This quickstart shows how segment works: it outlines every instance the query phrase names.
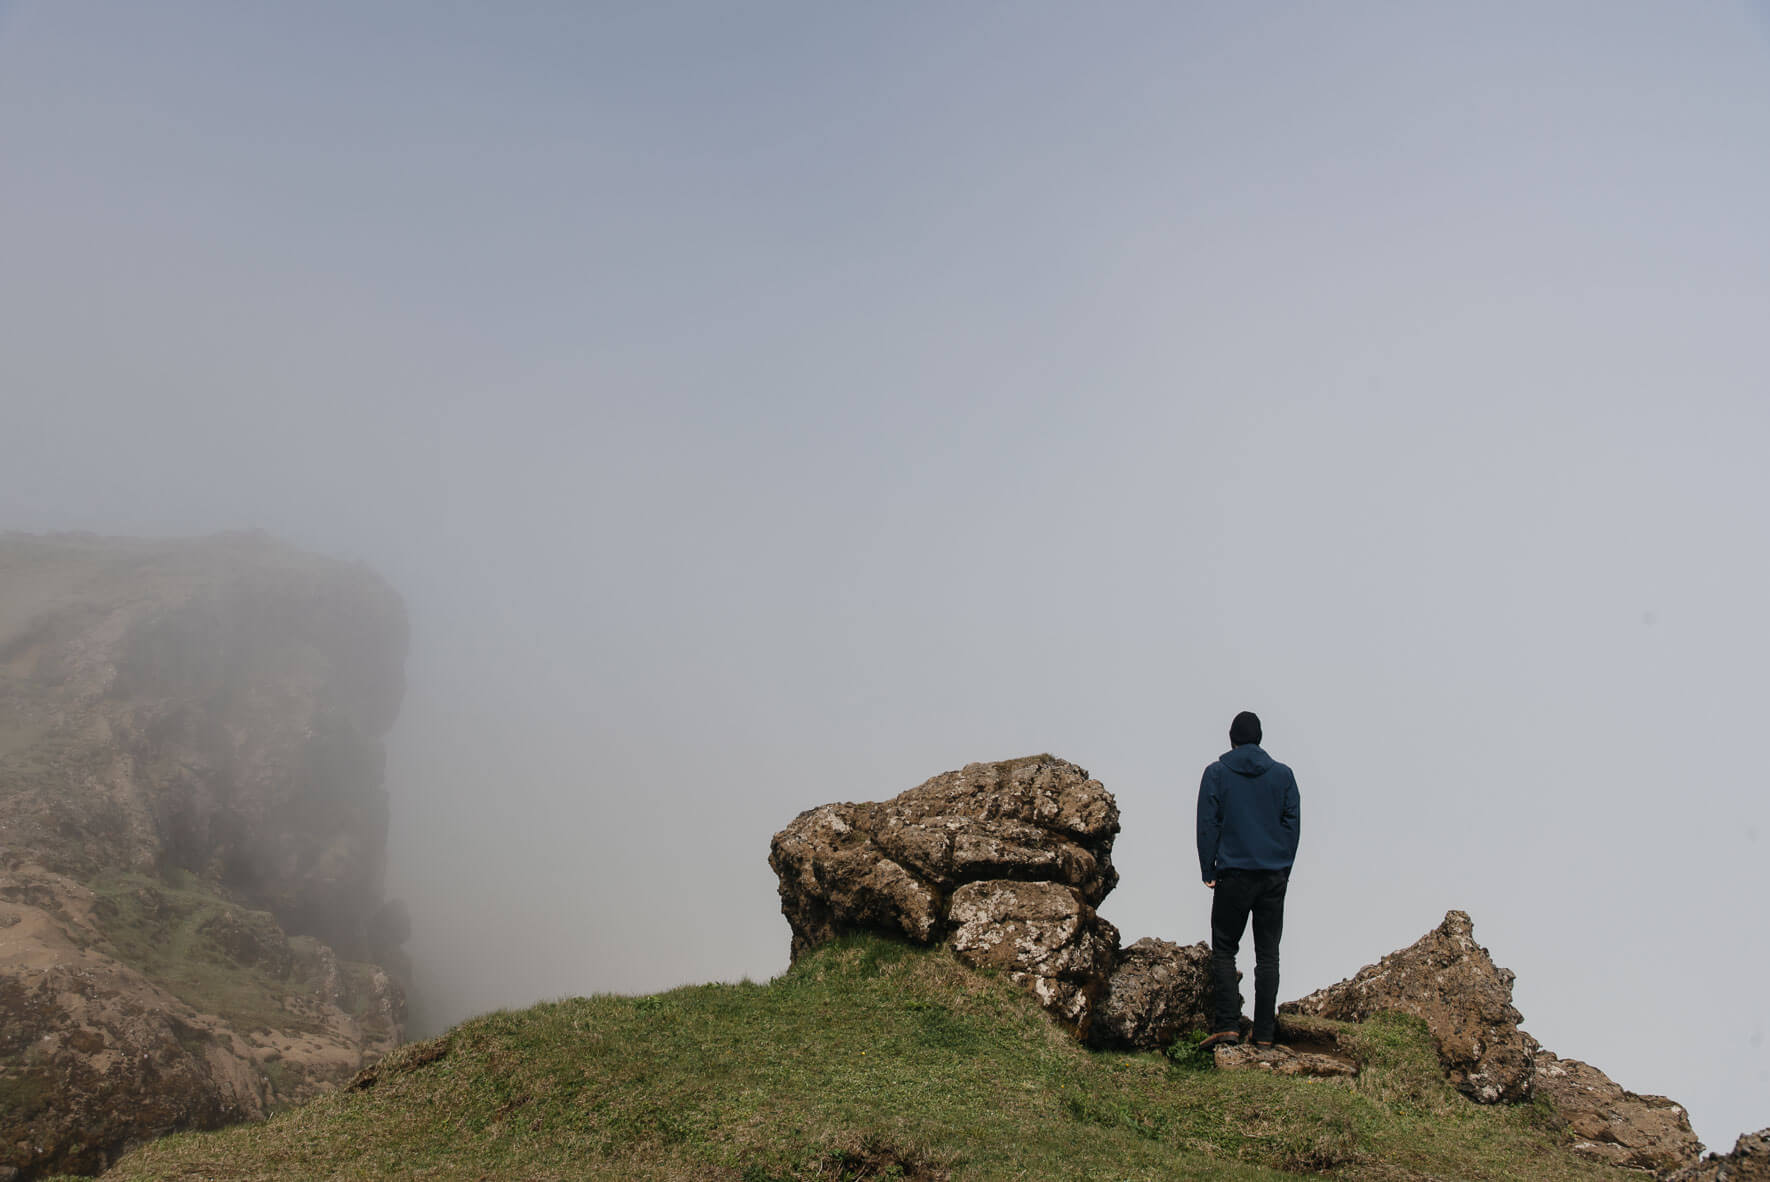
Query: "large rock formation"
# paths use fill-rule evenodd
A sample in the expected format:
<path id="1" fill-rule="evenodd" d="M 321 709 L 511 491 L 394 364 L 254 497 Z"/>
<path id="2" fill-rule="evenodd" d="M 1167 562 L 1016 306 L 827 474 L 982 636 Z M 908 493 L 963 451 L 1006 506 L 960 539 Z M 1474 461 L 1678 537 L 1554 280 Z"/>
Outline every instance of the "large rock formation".
<path id="1" fill-rule="evenodd" d="M 1543 1048 L 1534 1049 L 1532 1093 L 1547 1100 L 1568 1123 L 1576 1154 L 1610 1164 L 1655 1171 L 1674 1170 L 1695 1161 L 1703 1149 L 1682 1106 L 1660 1095 L 1637 1095 L 1618 1086 L 1603 1072 L 1579 1060 L 1562 1059 Z"/>
<path id="2" fill-rule="evenodd" d="M 885 802 L 832 804 L 806 811 L 773 838 L 769 862 L 779 877 L 782 909 L 791 927 L 794 958 L 845 931 L 878 931 L 924 944 L 946 941 L 971 964 L 1002 969 L 1034 990 L 1049 1010 L 1079 1032 L 1085 1031 L 1114 962 L 1119 934 L 1094 911 L 1117 881 L 1110 850 L 1120 822 L 1113 797 L 1083 769 L 1060 759 L 1045 755 L 995 763 L 976 763 L 936 777 Z"/>
<path id="3" fill-rule="evenodd" d="M 372 961 L 402 969 L 403 911 L 382 898 L 387 815 L 381 741 L 402 697 L 406 626 L 400 597 L 364 567 L 314 558 L 252 534 L 178 543 L 12 535 L 0 537 L 0 1167 L 23 1173 L 96 1170 L 127 1145 L 179 1128 L 215 1126 L 337 1084 L 400 1039 L 404 1004 L 399 984 Z"/>
<path id="4" fill-rule="evenodd" d="M 846 931 L 875 931 L 927 945 L 945 942 L 968 964 L 999 969 L 1030 988 L 1052 1014 L 1095 1046 L 1155 1050 L 1208 1021 L 1208 948 L 1145 939 L 1120 953 L 1118 931 L 1095 911 L 1118 880 L 1110 855 L 1120 822 L 1113 796 L 1083 769 L 1048 754 L 994 763 L 978 763 L 938 776 L 883 803 L 830 803 L 807 811 L 774 837 L 769 861 L 779 878 L 782 909 L 791 926 L 793 958 Z"/>
<path id="5" fill-rule="evenodd" d="M 1470 1098 L 1487 1103 L 1529 1098 L 1535 1043 L 1517 1027 L 1522 1015 L 1512 1004 L 1513 972 L 1495 966 L 1486 949 L 1474 942 L 1471 919 L 1462 911 L 1450 911 L 1439 926 L 1408 948 L 1389 954 L 1345 981 L 1279 1007 L 1284 1012 L 1357 1022 L 1388 1009 L 1423 1018 L 1437 1043 L 1440 1058 L 1450 1080 Z"/>

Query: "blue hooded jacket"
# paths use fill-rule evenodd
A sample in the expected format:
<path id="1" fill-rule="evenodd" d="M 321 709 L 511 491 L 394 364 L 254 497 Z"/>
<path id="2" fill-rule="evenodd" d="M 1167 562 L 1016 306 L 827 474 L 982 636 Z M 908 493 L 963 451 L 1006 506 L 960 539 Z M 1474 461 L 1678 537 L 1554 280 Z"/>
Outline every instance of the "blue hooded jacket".
<path id="1" fill-rule="evenodd" d="M 1300 834 L 1300 795 L 1293 772 L 1287 765 L 1274 761 L 1258 744 L 1245 744 L 1231 750 L 1205 769 L 1199 790 L 1197 816 L 1197 844 L 1203 882 L 1214 882 L 1223 869 L 1282 870 L 1293 866 Z"/>

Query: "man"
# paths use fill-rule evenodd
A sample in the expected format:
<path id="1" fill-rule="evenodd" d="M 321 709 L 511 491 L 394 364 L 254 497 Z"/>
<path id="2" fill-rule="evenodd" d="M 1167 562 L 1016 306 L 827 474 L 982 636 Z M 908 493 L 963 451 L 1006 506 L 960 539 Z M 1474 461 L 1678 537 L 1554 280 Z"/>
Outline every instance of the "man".
<path id="1" fill-rule="evenodd" d="M 1232 749 L 1204 770 L 1197 804 L 1197 844 L 1203 882 L 1213 890 L 1211 967 L 1215 1012 L 1212 1030 L 1202 1046 L 1233 1045 L 1239 1040 L 1240 999 L 1235 964 L 1241 938 L 1252 916 L 1256 962 L 1252 1038 L 1257 1046 L 1272 1047 L 1276 1033 L 1276 1005 L 1284 900 L 1300 834 L 1300 795 L 1292 769 L 1273 760 L 1260 746 L 1263 736 L 1259 717 L 1247 710 L 1234 717 L 1229 735 Z"/>

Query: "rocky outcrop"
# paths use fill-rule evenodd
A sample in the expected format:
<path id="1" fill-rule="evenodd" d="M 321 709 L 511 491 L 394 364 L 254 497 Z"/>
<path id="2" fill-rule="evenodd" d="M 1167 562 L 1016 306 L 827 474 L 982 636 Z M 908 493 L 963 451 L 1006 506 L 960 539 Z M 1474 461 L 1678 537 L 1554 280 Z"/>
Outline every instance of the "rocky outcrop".
<path id="1" fill-rule="evenodd" d="M 1433 1035 L 1448 1078 L 1472 1100 L 1489 1103 L 1529 1098 L 1535 1043 L 1517 1027 L 1522 1015 L 1512 1004 L 1513 972 L 1495 966 L 1486 949 L 1474 942 L 1471 919 L 1462 911 L 1450 911 L 1440 925 L 1410 947 L 1388 955 L 1347 980 L 1281 1006 L 1281 1011 L 1358 1023 L 1380 1011 L 1398 1011 L 1422 1018 Z"/>
<path id="2" fill-rule="evenodd" d="M 1739 1136 L 1732 1152 L 1725 1155 L 1710 1154 L 1699 1162 L 1670 1175 L 1667 1182 L 1770 1182 L 1770 1127 L 1754 1133 Z"/>
<path id="3" fill-rule="evenodd" d="M 398 712 L 407 631 L 401 599 L 366 568 L 307 556 L 255 534 L 181 542 L 8 535 L 0 538 L 0 1168 L 36 1173 L 97 1170 L 126 1146 L 166 1132 L 250 1117 L 340 1083 L 401 1038 L 403 912 L 382 898 L 387 816 L 381 737 Z"/>
<path id="4" fill-rule="evenodd" d="M 1120 952 L 1118 931 L 1095 910 L 1118 881 L 1110 856 L 1120 820 L 1112 795 L 1083 769 L 1049 754 L 995 763 L 978 763 L 938 776 L 883 803 L 831 803 L 804 812 L 773 839 L 769 861 L 779 878 L 782 909 L 791 926 L 793 958 L 846 931 L 876 931 L 923 945 L 944 943 L 971 965 L 1001 970 L 1033 991 L 1050 1013 L 1097 1048 L 1160 1049 L 1188 1030 L 1203 1029 L 1210 1019 L 1209 945 L 1184 946 L 1147 938 Z"/>
<path id="5" fill-rule="evenodd" d="M 885 802 L 830 804 L 806 811 L 773 838 L 769 860 L 779 879 L 782 910 L 792 930 L 793 958 L 846 931 L 877 931 L 922 944 L 946 942 L 968 963 L 1000 969 L 1033 989 L 1050 1011 L 1078 1032 L 1086 1032 L 1117 955 L 1118 932 L 1094 911 L 1118 880 L 1110 852 L 1120 824 L 1113 796 L 1084 770 L 1049 754 L 995 763 L 978 763 L 938 776 Z"/>
<path id="6" fill-rule="evenodd" d="M 1565 1122 L 1573 1151 L 1594 1161 L 1664 1173 L 1693 1163 L 1702 1150 L 1683 1107 L 1666 1098 L 1627 1092 L 1590 1064 L 1556 1057 L 1518 1027 L 1522 1017 L 1512 1004 L 1513 972 L 1494 965 L 1486 949 L 1474 942 L 1472 922 L 1466 912 L 1450 911 L 1438 927 L 1411 946 L 1387 956 L 1343 982 L 1281 1006 L 1281 1038 L 1285 1018 L 1313 1017 L 1358 1023 L 1381 1011 L 1397 1011 L 1423 1018 L 1434 1039 L 1446 1077 L 1468 1097 L 1483 1104 L 1539 1097 L 1549 1102 Z"/>
<path id="7" fill-rule="evenodd" d="M 1119 955 L 1099 1001 L 1090 1031 L 1090 1043 L 1101 1049 L 1160 1049 L 1187 1032 L 1208 1030 L 1213 1016 L 1213 995 L 1209 969 L 1210 945 L 1203 942 L 1185 946 L 1147 936 L 1124 949 Z"/>
<path id="8" fill-rule="evenodd" d="M 1575 1059 L 1564 1060 L 1539 1047 L 1534 1053 L 1532 1093 L 1549 1101 L 1568 1125 L 1575 1153 L 1609 1164 L 1663 1172 L 1686 1166 L 1696 1160 L 1703 1149 L 1682 1106 L 1664 1097 L 1628 1092 L 1595 1067 Z"/>

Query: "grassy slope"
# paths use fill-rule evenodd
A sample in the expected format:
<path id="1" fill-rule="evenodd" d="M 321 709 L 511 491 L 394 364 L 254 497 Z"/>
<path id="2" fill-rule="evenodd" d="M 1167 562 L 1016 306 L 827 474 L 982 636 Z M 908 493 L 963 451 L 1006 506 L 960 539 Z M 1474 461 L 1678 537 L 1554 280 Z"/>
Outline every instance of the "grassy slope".
<path id="1" fill-rule="evenodd" d="M 333 1094 L 254 1126 L 167 1138 L 124 1158 L 107 1179 L 434 1178 L 684 1179 L 725 1182 L 879 1178 L 1026 1179 L 1268 1179 L 1287 1171 L 1331 1171 L 1355 1178 L 1556 1179 L 1639 1178 L 1577 1161 L 1566 1152 L 1544 1108 L 1478 1108 L 1446 1089 L 1422 1025 L 1384 1017 L 1356 1029 L 1361 1075 L 1355 1083 L 1287 1080 L 1215 1071 L 1192 1056 L 1090 1054 L 1070 1042 L 1012 983 L 963 968 L 947 954 L 855 938 L 825 947 L 772 983 L 689 987 L 654 996 L 574 999 L 471 1019 L 438 1039 L 401 1048 L 382 1063 L 371 1087 Z"/>

